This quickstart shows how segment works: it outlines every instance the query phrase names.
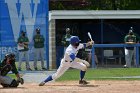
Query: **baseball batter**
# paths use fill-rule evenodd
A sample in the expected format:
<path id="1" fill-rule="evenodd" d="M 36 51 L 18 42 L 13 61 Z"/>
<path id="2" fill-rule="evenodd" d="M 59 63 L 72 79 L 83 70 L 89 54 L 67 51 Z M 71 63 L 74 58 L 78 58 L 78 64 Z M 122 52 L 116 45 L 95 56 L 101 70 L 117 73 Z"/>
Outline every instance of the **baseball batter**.
<path id="1" fill-rule="evenodd" d="M 80 43 L 79 37 L 77 36 L 72 36 L 70 39 L 70 44 L 67 48 L 65 52 L 64 57 L 61 61 L 61 63 L 58 69 L 54 74 L 49 76 L 43 81 L 38 85 L 41 86 L 46 85 L 44 84 L 50 81 L 55 80 L 60 77 L 60 76 L 64 74 L 64 72 L 68 70 L 70 67 L 75 68 L 81 70 L 80 73 L 80 77 L 79 84 L 86 84 L 90 83 L 85 80 L 84 79 L 85 74 L 87 69 L 88 66 L 89 68 L 89 63 L 86 61 L 76 57 L 77 54 L 79 49 L 81 49 L 89 46 L 93 44 L 95 42 L 91 41 L 89 42 L 84 44 Z"/>

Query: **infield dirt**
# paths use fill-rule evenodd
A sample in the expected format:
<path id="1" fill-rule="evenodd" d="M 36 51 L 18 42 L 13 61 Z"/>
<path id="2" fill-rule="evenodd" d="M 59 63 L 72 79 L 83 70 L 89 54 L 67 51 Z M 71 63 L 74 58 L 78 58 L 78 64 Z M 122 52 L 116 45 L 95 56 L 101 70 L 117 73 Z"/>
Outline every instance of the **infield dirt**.
<path id="1" fill-rule="evenodd" d="M 56 82 L 52 82 L 48 83 L 43 86 L 38 86 L 38 83 L 26 83 L 23 85 L 21 85 L 17 88 L 2 88 L 0 85 L 0 93 L 140 93 L 140 81 L 93 81 L 95 80 L 89 82 L 91 83 L 87 85 L 80 85 L 79 86 L 78 81 L 72 81 Z"/>

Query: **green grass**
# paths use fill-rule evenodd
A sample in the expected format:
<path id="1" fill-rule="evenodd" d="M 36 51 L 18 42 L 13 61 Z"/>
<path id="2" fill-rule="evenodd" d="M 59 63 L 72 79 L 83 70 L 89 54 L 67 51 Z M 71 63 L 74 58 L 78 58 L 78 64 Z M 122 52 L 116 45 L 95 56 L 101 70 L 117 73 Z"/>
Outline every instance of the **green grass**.
<path id="1" fill-rule="evenodd" d="M 112 77 L 118 77 L 133 76 L 140 76 L 140 69 L 138 68 L 112 68 L 108 69 L 88 69 L 86 74 L 85 77 L 87 80 L 140 80 L 140 78 L 109 78 Z M 73 69 L 68 70 L 63 76 L 61 76 L 58 80 L 58 81 L 71 80 L 78 80 L 79 78 L 79 70 Z"/>
<path id="2" fill-rule="evenodd" d="M 85 74 L 85 79 L 90 80 L 140 80 L 140 78 L 109 78 L 112 77 L 118 77 L 133 76 L 140 76 L 140 68 L 106 68 L 102 69 L 88 69 L 86 75 Z M 64 73 L 65 74 L 61 76 L 57 81 L 64 81 L 75 80 L 79 80 L 79 73 L 80 71 L 76 69 L 70 69 Z M 15 75 L 13 74 L 9 74 L 9 76 L 13 76 L 11 77 L 15 78 Z"/>
<path id="3" fill-rule="evenodd" d="M 10 75 L 10 77 L 15 79 L 16 78 L 15 74 L 8 74 L 9 77 Z"/>

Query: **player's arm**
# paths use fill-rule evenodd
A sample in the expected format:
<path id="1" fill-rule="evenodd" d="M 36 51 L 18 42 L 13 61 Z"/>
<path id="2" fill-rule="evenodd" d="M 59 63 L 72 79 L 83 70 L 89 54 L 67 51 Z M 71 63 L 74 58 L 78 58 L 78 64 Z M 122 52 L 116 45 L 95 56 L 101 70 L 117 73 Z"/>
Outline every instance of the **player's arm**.
<path id="1" fill-rule="evenodd" d="M 19 73 L 16 67 L 15 62 L 11 62 L 12 70 L 12 71 L 16 76 L 18 79 L 19 75 L 18 76 Z"/>
<path id="2" fill-rule="evenodd" d="M 62 38 L 62 42 L 61 40 L 62 45 L 65 45 L 66 43 L 65 38 L 65 34 Z"/>
<path id="3" fill-rule="evenodd" d="M 76 57 L 74 53 L 72 53 L 71 52 L 70 57 L 72 60 L 73 61 L 77 62 L 81 62 L 84 63 L 88 68 L 90 65 L 86 60 L 82 60 L 82 59 Z"/>
<path id="4" fill-rule="evenodd" d="M 135 42 L 126 42 L 126 44 L 135 44 Z"/>
<path id="5" fill-rule="evenodd" d="M 82 48 L 85 48 L 93 45 L 94 43 L 94 41 L 89 41 L 89 42 L 82 44 L 85 46 Z"/>
<path id="6" fill-rule="evenodd" d="M 125 36 L 124 40 L 125 44 L 128 44 L 133 43 L 128 41 L 128 36 L 129 35 Z"/>
<path id="7" fill-rule="evenodd" d="M 135 44 L 136 42 L 136 37 L 134 35 L 134 41 L 132 42 L 128 41 L 128 36 L 126 36 L 124 40 L 125 43 L 128 44 Z"/>
<path id="8" fill-rule="evenodd" d="M 24 47 L 28 48 L 29 41 L 27 37 L 26 40 L 24 43 Z"/>
<path id="9" fill-rule="evenodd" d="M 16 43 L 20 46 L 23 46 L 23 43 L 20 38 L 18 38 L 18 42 Z"/>
<path id="10" fill-rule="evenodd" d="M 24 42 L 24 44 L 28 45 L 30 43 L 28 42 Z"/>
<path id="11" fill-rule="evenodd" d="M 29 40 L 26 36 L 26 41 L 23 43 L 27 45 L 29 44 Z"/>
<path id="12" fill-rule="evenodd" d="M 11 62 L 13 63 L 12 66 L 12 72 L 15 73 L 16 79 L 17 77 L 17 82 L 22 83 L 20 84 L 24 84 L 24 79 L 22 78 L 21 77 L 18 71 L 17 70 L 15 63 L 16 62 Z"/>

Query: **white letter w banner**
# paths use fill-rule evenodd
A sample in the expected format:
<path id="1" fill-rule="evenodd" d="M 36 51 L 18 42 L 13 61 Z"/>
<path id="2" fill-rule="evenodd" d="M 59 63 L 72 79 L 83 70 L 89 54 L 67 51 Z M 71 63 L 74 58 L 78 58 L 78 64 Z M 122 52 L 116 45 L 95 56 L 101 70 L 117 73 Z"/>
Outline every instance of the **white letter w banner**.
<path id="1" fill-rule="evenodd" d="M 9 52 L 8 50 L 9 46 L 11 48 L 10 52 L 11 52 L 15 52 L 16 50 L 15 49 L 19 35 L 22 30 L 26 32 L 26 34 L 28 37 L 31 45 L 30 46 L 30 53 L 32 53 L 33 41 L 33 37 L 35 33 L 35 29 L 38 28 L 42 29 L 41 30 L 41 34 L 44 35 L 45 39 L 46 40 L 45 45 L 48 46 L 48 36 L 45 35 L 48 35 L 48 0 L 0 0 L 0 57 L 2 54 L 2 56 L 7 52 Z M 2 52 L 3 50 L 3 47 L 7 47 L 5 48 L 6 49 L 4 53 Z M 47 52 L 46 54 L 48 54 Z M 31 56 L 30 58 L 32 58 Z"/>

